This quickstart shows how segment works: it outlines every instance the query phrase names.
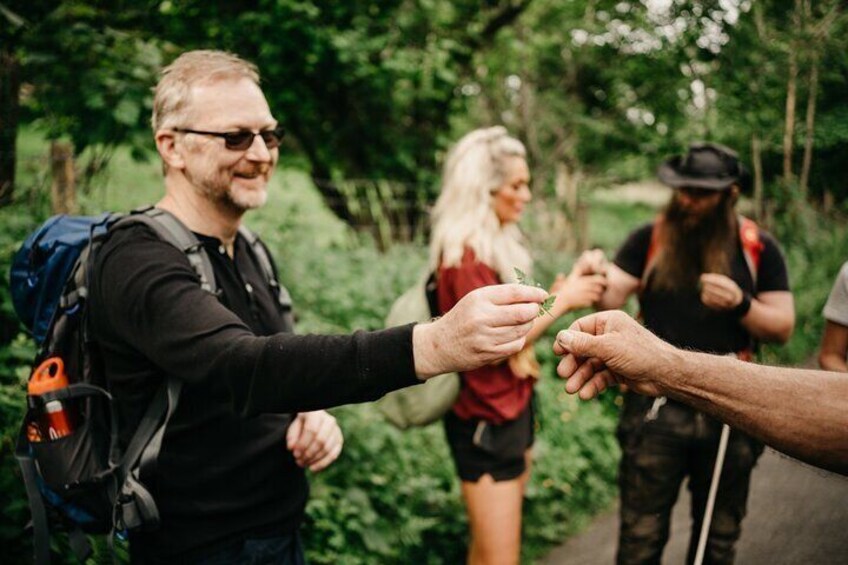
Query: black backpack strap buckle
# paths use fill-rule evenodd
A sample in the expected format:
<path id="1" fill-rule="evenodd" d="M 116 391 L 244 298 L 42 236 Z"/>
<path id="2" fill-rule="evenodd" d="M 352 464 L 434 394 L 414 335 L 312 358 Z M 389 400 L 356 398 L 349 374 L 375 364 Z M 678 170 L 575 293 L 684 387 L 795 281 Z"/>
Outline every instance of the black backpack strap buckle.
<path id="1" fill-rule="evenodd" d="M 131 474 L 126 479 L 115 504 L 113 519 L 114 526 L 117 531 L 142 529 L 151 530 L 158 528 L 160 521 L 159 511 L 149 491 Z"/>

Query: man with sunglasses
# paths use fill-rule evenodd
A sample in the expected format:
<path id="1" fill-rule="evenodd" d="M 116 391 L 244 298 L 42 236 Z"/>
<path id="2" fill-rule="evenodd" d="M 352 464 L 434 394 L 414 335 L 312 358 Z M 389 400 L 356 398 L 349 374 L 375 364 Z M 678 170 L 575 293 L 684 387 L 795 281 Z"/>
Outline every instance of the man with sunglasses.
<path id="1" fill-rule="evenodd" d="M 750 359 L 758 341 L 786 342 L 794 329 L 794 309 L 785 262 L 774 238 L 734 210 L 746 173 L 734 151 L 715 143 L 693 143 L 686 154 L 665 161 L 658 170 L 659 180 L 674 189 L 669 204 L 655 221 L 632 232 L 608 267 L 601 251 L 588 251 L 578 260 L 585 272 L 605 272 L 608 288 L 596 307 L 607 309 L 623 307 L 631 295 L 638 294 L 641 318 L 645 326 L 661 338 L 680 348 Z M 669 534 L 669 518 L 683 479 L 687 477 L 692 500 L 692 533 L 687 561 L 694 561 L 722 430 L 721 423 L 671 398 L 651 398 L 627 391 L 618 430 L 622 453 L 619 480 L 621 499 L 621 526 L 617 559 L 620 564 L 659 563 Z M 706 545 L 704 563 L 732 564 L 745 510 L 751 472 L 762 450 L 762 444 L 735 430 L 729 436 Z"/>
<path id="2" fill-rule="evenodd" d="M 265 204 L 267 184 L 276 164 L 283 131 L 269 110 L 254 66 L 232 55 L 215 51 L 185 53 L 164 70 L 155 91 L 152 125 L 164 172 L 165 195 L 156 205 L 193 231 L 210 262 L 218 293 L 207 292 L 188 255 L 157 236 L 147 225 L 133 224 L 113 231 L 97 255 L 90 297 L 91 328 L 118 411 L 120 441 L 125 448 L 163 382 L 182 382 L 178 403 L 165 429 L 156 466 L 141 467 L 139 481 L 150 490 L 162 520 L 157 530 L 130 531 L 130 559 L 142 563 L 304 563 L 298 532 L 309 490 L 304 469 L 319 471 L 339 457 L 343 437 L 334 419 L 321 409 L 347 403 L 367 401 L 442 373 L 479 367 L 520 351 L 546 292 L 518 285 L 502 285 L 471 294 L 444 316 L 434 322 L 344 336 L 299 336 L 292 334 L 290 307 L 275 280 L 267 278 L 270 259 L 247 232 L 240 231 L 243 214 Z"/>

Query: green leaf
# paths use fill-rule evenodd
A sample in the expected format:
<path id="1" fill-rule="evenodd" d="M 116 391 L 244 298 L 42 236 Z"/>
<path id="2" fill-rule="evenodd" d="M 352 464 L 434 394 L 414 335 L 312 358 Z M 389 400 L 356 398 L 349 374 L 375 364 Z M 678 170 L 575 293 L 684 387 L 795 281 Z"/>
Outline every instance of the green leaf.
<path id="1" fill-rule="evenodd" d="M 515 273 L 519 284 L 529 284 L 527 278 L 526 274 L 518 268 L 514 268 Z"/>
<path id="2" fill-rule="evenodd" d="M 547 314 L 553 318 L 554 318 L 553 314 L 550 311 L 556 298 L 556 295 L 549 295 L 541 305 L 539 315 Z"/>
<path id="3" fill-rule="evenodd" d="M 519 284 L 531 286 L 535 286 L 539 288 L 543 288 L 540 284 L 534 281 L 530 278 L 521 270 L 515 267 L 514 266 L 514 271 Z M 547 314 L 553 318 L 555 318 L 550 311 L 550 309 L 555 301 L 556 295 L 549 295 L 540 306 L 538 317 Z"/>

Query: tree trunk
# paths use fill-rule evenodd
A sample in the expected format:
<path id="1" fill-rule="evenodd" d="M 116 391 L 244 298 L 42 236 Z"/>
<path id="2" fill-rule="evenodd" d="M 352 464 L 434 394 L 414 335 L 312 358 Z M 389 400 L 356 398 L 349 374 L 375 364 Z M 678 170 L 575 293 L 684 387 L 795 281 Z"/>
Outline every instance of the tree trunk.
<path id="1" fill-rule="evenodd" d="M 588 203 L 584 202 L 578 203 L 577 214 L 578 236 L 576 253 L 581 253 L 589 248 L 590 208 Z"/>
<path id="2" fill-rule="evenodd" d="M 0 206 L 7 204 L 12 200 L 15 182 L 16 156 L 16 140 L 18 125 L 19 113 L 20 69 L 19 60 L 12 54 L 5 51 L 0 51 Z"/>
<path id="3" fill-rule="evenodd" d="M 802 168 L 800 178 L 800 188 L 802 195 L 806 198 L 808 191 L 809 178 L 812 160 L 815 120 L 816 102 L 818 83 L 818 58 L 813 60 L 809 78 L 809 89 L 806 112 L 805 131 L 805 142 Z"/>
<path id="4" fill-rule="evenodd" d="M 76 212 L 76 189 L 74 165 L 73 146 L 68 142 L 55 141 L 51 142 L 50 152 L 52 177 L 51 190 L 51 206 L 54 214 L 67 214 Z"/>
<path id="5" fill-rule="evenodd" d="M 829 214 L 833 211 L 835 204 L 835 199 L 832 192 L 828 189 L 823 190 L 822 207 L 825 214 Z"/>
<path id="6" fill-rule="evenodd" d="M 581 244 L 581 228 L 578 216 L 578 195 L 579 173 L 570 171 L 567 165 L 563 161 L 556 164 L 555 181 L 555 191 L 559 206 L 557 208 L 561 210 L 564 226 L 563 233 L 566 237 L 564 248 L 566 252 L 573 253 L 578 251 Z"/>
<path id="7" fill-rule="evenodd" d="M 761 146 L 761 142 L 758 135 L 754 134 L 751 141 L 752 159 L 754 174 L 754 213 L 755 219 L 759 222 L 763 222 L 765 214 L 764 205 L 763 175 Z"/>
<path id="8" fill-rule="evenodd" d="M 543 152 L 539 142 L 539 137 L 536 123 L 535 106 L 535 93 L 528 81 L 528 77 L 525 75 L 521 77 L 521 85 L 519 91 L 519 113 L 521 121 L 521 127 L 525 136 L 528 160 L 531 165 L 541 163 L 543 158 Z M 545 180 L 544 175 L 539 175 L 539 178 L 532 178 L 533 189 L 538 193 L 544 185 Z"/>
<path id="9" fill-rule="evenodd" d="M 800 40 L 803 30 L 803 20 L 802 16 L 803 6 L 801 0 L 795 0 L 791 19 L 793 28 L 791 32 L 792 36 L 789 47 L 789 58 L 788 62 L 789 72 L 787 83 L 787 88 L 785 114 L 785 123 L 783 141 L 783 175 L 785 183 L 791 182 L 794 177 L 792 165 L 792 160 L 795 126 L 795 118 L 797 94 L 798 58 L 798 52 L 800 45 Z"/>
<path id="10" fill-rule="evenodd" d="M 783 176 L 785 181 L 791 181 L 793 177 L 792 162 L 793 144 L 795 121 L 796 93 L 798 69 L 797 56 L 794 48 L 789 53 L 789 75 L 787 83 L 787 89 L 785 113 L 785 123 L 783 141 Z"/>

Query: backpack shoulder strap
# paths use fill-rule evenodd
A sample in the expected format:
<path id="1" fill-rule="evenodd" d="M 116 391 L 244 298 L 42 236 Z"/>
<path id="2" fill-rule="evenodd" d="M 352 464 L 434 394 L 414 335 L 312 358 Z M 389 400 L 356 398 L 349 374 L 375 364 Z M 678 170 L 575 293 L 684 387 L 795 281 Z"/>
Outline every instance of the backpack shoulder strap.
<path id="1" fill-rule="evenodd" d="M 137 479 L 142 475 L 155 475 L 155 470 L 165 430 L 178 404 L 183 382 L 173 379 L 166 379 L 152 400 L 121 458 L 119 468 L 120 496 L 115 509 L 118 529 L 130 529 L 140 526 L 156 526 L 159 522 L 158 509 L 149 492 Z M 154 207 L 136 210 L 116 220 L 112 227 L 118 228 L 134 223 L 142 223 L 154 231 L 161 239 L 182 251 L 200 280 L 202 289 L 217 295 L 218 288 L 210 259 L 196 235 L 171 213 Z"/>
<path id="2" fill-rule="evenodd" d="M 762 252 L 765 246 L 760 237 L 760 231 L 758 225 L 752 220 L 739 214 L 738 218 L 739 236 L 745 261 L 751 274 L 755 289 L 757 285 L 757 276 Z"/>
<path id="3" fill-rule="evenodd" d="M 20 430 L 15 452 L 16 459 L 18 460 L 28 499 L 32 518 L 34 559 L 35 565 L 46 565 L 50 563 L 50 532 L 46 508 L 39 487 L 39 472 L 29 447 L 29 443 L 26 437 L 26 423 L 23 423 Z"/>
<path id="4" fill-rule="evenodd" d="M 133 529 L 141 526 L 150 527 L 158 526 L 160 519 L 158 509 L 148 489 L 139 482 L 141 475 L 154 476 L 165 430 L 178 404 L 182 386 L 182 382 L 175 379 L 167 379 L 157 392 L 144 414 L 123 455 L 119 467 L 120 492 L 115 504 L 116 530 Z"/>
<path id="5" fill-rule="evenodd" d="M 276 297 L 280 307 L 284 312 L 292 310 L 292 299 L 287 289 L 279 283 L 278 278 L 269 251 L 259 236 L 254 232 L 242 224 L 239 228 L 239 232 L 245 239 L 248 243 L 255 257 L 259 263 L 269 286 Z"/>
<path id="6" fill-rule="evenodd" d="M 130 223 L 143 223 L 152 229 L 159 235 L 161 239 L 175 246 L 185 254 L 190 264 L 200 279 L 201 288 L 213 294 L 218 294 L 218 289 L 211 262 L 205 250 L 195 234 L 190 231 L 182 222 L 171 213 L 159 208 L 149 207 L 142 209 L 136 210 L 117 221 L 115 227 L 126 225 Z"/>

